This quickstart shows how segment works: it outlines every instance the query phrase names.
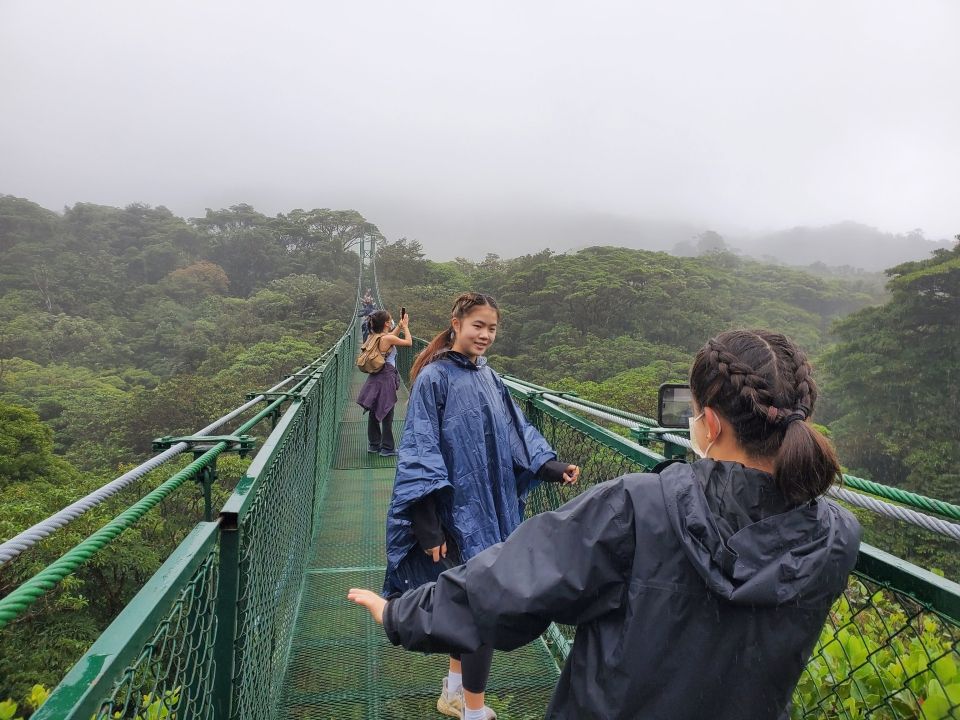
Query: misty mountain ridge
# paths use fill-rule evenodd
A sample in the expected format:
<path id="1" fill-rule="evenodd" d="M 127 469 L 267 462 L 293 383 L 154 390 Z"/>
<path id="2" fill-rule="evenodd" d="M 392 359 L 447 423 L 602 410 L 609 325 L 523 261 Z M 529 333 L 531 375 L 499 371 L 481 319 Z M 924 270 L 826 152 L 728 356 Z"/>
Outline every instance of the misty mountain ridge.
<path id="1" fill-rule="evenodd" d="M 859 222 L 849 221 L 819 226 L 800 226 L 771 232 L 717 231 L 709 229 L 699 222 L 640 218 L 601 212 L 580 212 L 548 207 L 521 208 L 500 207 L 475 212 L 438 208 L 417 210 L 382 207 L 383 214 L 371 213 L 379 227 L 389 236 L 403 236 L 419 240 L 431 258 L 441 261 L 460 256 L 482 259 L 485 254 L 492 253 L 508 258 L 549 248 L 559 252 L 577 251 L 592 246 L 609 246 L 667 252 L 674 255 L 695 256 L 717 251 L 727 251 L 771 263 L 805 267 L 812 265 L 861 269 L 867 272 L 878 272 L 906 261 L 927 259 L 934 250 L 952 248 L 954 240 L 930 240 L 919 230 L 901 234 L 889 233 Z"/>
<path id="2" fill-rule="evenodd" d="M 874 272 L 909 261 L 927 259 L 934 250 L 953 248 L 954 240 L 929 240 L 919 229 L 903 234 L 886 233 L 868 225 L 849 221 L 818 227 L 801 226 L 747 239 L 733 239 L 732 244 L 741 246 L 745 254 L 765 261 L 806 266 L 821 263 L 831 267 L 846 266 Z"/>
<path id="3" fill-rule="evenodd" d="M 820 226 L 801 226 L 765 233 L 752 233 L 742 230 L 722 234 L 693 222 L 632 217 L 602 212 L 580 212 L 540 206 L 529 208 L 502 206 L 481 211 L 388 206 L 372 209 L 371 218 L 387 237 L 404 237 L 419 240 L 430 258 L 440 262 L 465 257 L 479 260 L 492 253 L 508 259 L 548 248 L 556 252 L 572 252 L 599 245 L 666 252 L 677 256 L 698 256 L 716 252 L 731 252 L 768 263 L 808 268 L 820 273 L 831 268 L 856 269 L 874 274 L 907 261 L 927 259 L 936 249 L 951 249 L 955 240 L 929 240 L 920 229 L 901 234 L 888 233 L 862 223 L 848 221 Z"/>

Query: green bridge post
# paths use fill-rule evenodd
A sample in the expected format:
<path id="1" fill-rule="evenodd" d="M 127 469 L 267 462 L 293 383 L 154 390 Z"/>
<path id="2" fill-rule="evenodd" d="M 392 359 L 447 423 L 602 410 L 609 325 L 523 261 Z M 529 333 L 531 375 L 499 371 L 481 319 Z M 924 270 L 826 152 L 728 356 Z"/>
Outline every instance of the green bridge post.
<path id="1" fill-rule="evenodd" d="M 213 688 L 213 720 L 229 720 L 232 710 L 237 608 L 239 593 L 239 533 L 237 525 L 237 515 L 233 513 L 221 513 L 219 518 L 220 524 L 219 569 L 219 589 L 216 606 L 217 628 L 213 651 L 215 666 Z"/>

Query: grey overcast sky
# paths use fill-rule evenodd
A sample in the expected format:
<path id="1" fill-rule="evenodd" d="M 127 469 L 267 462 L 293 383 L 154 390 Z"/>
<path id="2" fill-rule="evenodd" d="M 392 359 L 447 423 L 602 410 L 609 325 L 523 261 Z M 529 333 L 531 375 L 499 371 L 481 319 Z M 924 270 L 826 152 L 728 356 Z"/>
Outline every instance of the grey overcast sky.
<path id="1" fill-rule="evenodd" d="M 743 233 L 853 219 L 895 233 L 922 227 L 929 238 L 948 237 L 960 232 L 960 7 L 956 0 L 864 0 L 628 2 L 420 1 L 267 2 L 151 0 L 105 2 L 2 0 L 0 15 L 0 193 L 24 196 L 56 210 L 79 200 L 121 206 L 133 202 L 165 205 L 178 214 L 190 216 L 245 201 L 270 214 L 298 207 L 356 208 L 390 237 L 419 237 L 432 256 L 478 255 L 430 228 L 432 217 L 449 229 L 492 213 L 595 214 L 681 223 Z M 508 255 L 540 249 L 519 244 Z"/>

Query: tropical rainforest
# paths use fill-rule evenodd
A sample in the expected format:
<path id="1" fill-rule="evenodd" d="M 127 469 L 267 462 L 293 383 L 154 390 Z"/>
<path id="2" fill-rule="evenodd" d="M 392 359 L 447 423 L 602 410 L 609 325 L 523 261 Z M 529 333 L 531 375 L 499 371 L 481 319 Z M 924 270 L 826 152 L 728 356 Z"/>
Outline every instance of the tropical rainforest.
<path id="1" fill-rule="evenodd" d="M 693 353 L 712 333 L 733 327 L 766 327 L 790 334 L 811 354 L 822 392 L 816 420 L 835 443 L 848 473 L 958 503 L 960 494 L 960 245 L 876 274 L 766 264 L 719 249 L 694 257 L 611 247 L 589 247 L 573 254 L 542 252 L 510 259 L 431 261 L 416 240 L 388 240 L 357 211 L 296 209 L 270 217 L 243 203 L 185 220 L 161 206 L 109 207 L 80 203 L 56 213 L 24 199 L 0 195 L 0 541 L 12 536 L 150 457 L 153 437 L 192 433 L 329 348 L 352 320 L 358 288 L 358 243 L 375 242 L 379 287 L 394 313 L 406 305 L 414 334 L 427 338 L 446 327 L 451 298 L 468 288 L 488 292 L 498 298 L 504 317 L 490 361 L 500 371 L 645 415 L 654 415 L 659 383 L 684 379 Z M 53 687 L 201 516 L 203 507 L 195 489 L 185 486 L 0 633 L 0 697 L 23 697 L 35 683 Z M 168 464 L 0 569 L 0 597 L 74 545 L 176 468 Z M 960 575 L 955 547 L 921 532 L 861 514 L 870 543 L 956 578 Z M 225 497 L 247 461 L 221 459 L 218 497 Z"/>

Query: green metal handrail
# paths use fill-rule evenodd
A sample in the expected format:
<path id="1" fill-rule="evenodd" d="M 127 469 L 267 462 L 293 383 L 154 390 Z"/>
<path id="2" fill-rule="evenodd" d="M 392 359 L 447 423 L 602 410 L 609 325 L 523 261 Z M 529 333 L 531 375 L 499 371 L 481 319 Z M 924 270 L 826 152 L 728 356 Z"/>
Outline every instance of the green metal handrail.
<path id="1" fill-rule="evenodd" d="M 547 387 L 528 382 L 510 375 L 503 375 L 504 380 L 513 393 L 522 398 L 540 396 L 548 400 L 553 396 L 582 407 L 586 415 L 592 409 L 621 419 L 635 425 L 631 429 L 632 435 L 642 438 L 644 442 L 656 440 L 664 434 L 669 433 L 684 435 L 686 431 L 668 428 L 660 428 L 655 420 L 580 398 L 575 394 L 552 390 Z M 960 520 L 960 506 L 943 501 L 847 474 L 842 475 L 844 485 L 855 490 L 896 502 L 908 507 L 925 512 L 933 512 L 955 520 Z M 684 447 L 663 441 L 665 446 L 672 450 L 670 457 L 681 457 L 687 453 Z M 570 408 L 577 412 L 579 408 Z"/>
<path id="2" fill-rule="evenodd" d="M 162 628 L 169 625 L 178 605 L 190 596 L 189 590 L 198 585 L 208 596 L 208 600 L 191 609 L 195 618 L 203 618 L 202 626 L 209 630 L 216 627 L 210 599 L 217 594 L 211 571 L 216 569 L 219 528 L 216 522 L 204 522 L 196 526 L 84 656 L 69 672 L 41 708 L 32 716 L 32 720 L 51 720 L 70 717 L 80 718 L 103 717 L 104 697 L 119 697 L 129 701 L 128 690 L 144 655 L 163 645 Z M 179 686 L 154 688 L 146 702 L 135 702 L 133 706 L 144 710 L 153 706 L 157 718 L 161 707 L 169 711 L 180 705 L 171 701 Z M 212 665 L 212 653 L 206 652 L 185 660 L 196 667 L 198 658 Z M 196 687 L 209 693 L 213 686 L 208 677 Z"/>
<path id="3" fill-rule="evenodd" d="M 36 720 L 184 717 L 218 719 L 270 717 L 285 667 L 289 628 L 302 581 L 306 552 L 317 529 L 316 496 L 321 492 L 333 459 L 338 417 L 346 400 L 357 346 L 358 323 L 354 321 L 339 342 L 303 372 L 294 397 L 214 522 L 200 523 L 68 674 L 32 718 Z M 157 494 L 171 492 L 197 470 L 191 466 L 210 463 L 227 443 L 219 443 L 120 517 L 128 524 L 161 499 Z M 243 432 L 273 413 L 287 398 L 276 399 L 240 428 Z M 121 531 L 110 523 L 100 533 Z"/>
<path id="4" fill-rule="evenodd" d="M 626 411 L 584 399 L 573 393 L 553 390 L 544 386 L 534 384 L 511 375 L 504 374 L 502 379 L 512 381 L 526 388 L 543 393 L 547 393 L 572 400 L 585 407 L 595 409 L 647 427 L 658 427 L 659 423 L 654 419 L 639 414 Z"/>
<path id="5" fill-rule="evenodd" d="M 218 442 L 203 454 L 76 546 L 0 600 L 0 628 L 5 627 L 47 592 L 140 519 L 188 480 L 194 479 L 206 468 L 214 463 L 219 455 L 228 448 L 228 442 Z M 263 420 L 271 416 L 287 399 L 278 398 L 239 427 L 236 434 L 241 435 L 252 429 Z M 297 391 L 310 381 L 306 378 L 295 384 L 291 392 Z"/>

